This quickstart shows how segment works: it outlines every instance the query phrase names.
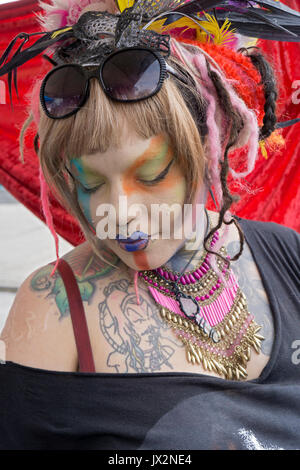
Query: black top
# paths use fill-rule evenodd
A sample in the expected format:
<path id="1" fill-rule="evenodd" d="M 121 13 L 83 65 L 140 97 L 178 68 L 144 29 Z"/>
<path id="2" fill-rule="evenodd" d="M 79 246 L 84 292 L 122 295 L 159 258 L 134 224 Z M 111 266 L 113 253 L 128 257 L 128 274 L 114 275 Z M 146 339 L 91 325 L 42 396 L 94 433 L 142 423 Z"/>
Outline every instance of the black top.
<path id="1" fill-rule="evenodd" d="M 253 221 L 238 218 L 261 275 L 274 318 L 275 340 L 270 359 L 259 378 L 245 382 L 237 382 L 195 373 L 96 373 L 51 371 L 29 367 L 9 362 L 0 365 L 0 449 L 152 449 L 176 449 L 181 450 L 204 449 L 300 449 L 300 259 L 300 236 L 294 231 L 278 224 Z"/>

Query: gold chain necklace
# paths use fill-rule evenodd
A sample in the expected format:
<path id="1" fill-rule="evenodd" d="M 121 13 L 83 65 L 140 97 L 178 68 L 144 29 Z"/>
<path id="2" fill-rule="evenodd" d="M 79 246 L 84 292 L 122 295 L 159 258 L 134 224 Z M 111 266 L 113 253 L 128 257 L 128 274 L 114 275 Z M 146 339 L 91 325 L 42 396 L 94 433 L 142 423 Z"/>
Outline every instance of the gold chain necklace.
<path id="1" fill-rule="evenodd" d="M 205 370 L 212 371 L 230 380 L 242 380 L 247 378 L 247 363 L 250 359 L 252 349 L 259 355 L 261 348 L 261 341 L 265 338 L 258 333 L 261 328 L 255 321 L 253 315 L 249 312 L 245 295 L 240 288 L 234 274 L 226 261 L 218 257 L 217 262 L 218 269 L 222 273 L 221 277 L 210 265 L 209 260 L 213 255 L 204 250 L 197 268 L 192 271 L 182 273 L 174 272 L 164 266 L 153 270 L 140 271 L 139 275 L 147 285 L 149 290 L 159 307 L 161 317 L 172 329 L 185 346 L 188 363 L 201 364 Z M 217 231 L 209 240 L 210 249 L 217 243 L 219 236 Z M 229 259 L 226 249 L 223 245 L 218 251 L 223 257 Z"/>

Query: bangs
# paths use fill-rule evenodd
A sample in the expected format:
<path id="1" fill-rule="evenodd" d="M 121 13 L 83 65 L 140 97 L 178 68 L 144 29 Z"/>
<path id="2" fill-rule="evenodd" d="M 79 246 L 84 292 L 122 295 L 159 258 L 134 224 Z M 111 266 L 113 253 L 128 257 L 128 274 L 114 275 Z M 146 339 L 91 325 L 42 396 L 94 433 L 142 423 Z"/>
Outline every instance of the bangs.
<path id="1" fill-rule="evenodd" d="M 170 108 L 170 86 L 175 89 L 171 91 L 178 94 L 177 99 L 181 98 L 183 106 L 184 103 L 174 84 L 169 83 L 167 87 L 165 82 L 159 94 L 141 101 L 133 103 L 122 103 L 113 101 L 106 96 L 97 80 L 93 78 L 90 82 L 90 92 L 87 101 L 79 111 L 69 118 L 58 120 L 49 119 L 41 109 L 41 117 L 39 134 L 45 149 L 50 145 L 49 151 L 56 155 L 59 147 L 63 152 L 64 159 L 79 158 L 80 156 L 97 152 L 103 153 L 107 151 L 109 147 L 120 147 L 124 144 L 122 134 L 125 125 L 129 126 L 139 137 L 147 139 L 155 135 L 163 133 L 169 134 L 174 125 L 171 118 L 175 111 Z"/>

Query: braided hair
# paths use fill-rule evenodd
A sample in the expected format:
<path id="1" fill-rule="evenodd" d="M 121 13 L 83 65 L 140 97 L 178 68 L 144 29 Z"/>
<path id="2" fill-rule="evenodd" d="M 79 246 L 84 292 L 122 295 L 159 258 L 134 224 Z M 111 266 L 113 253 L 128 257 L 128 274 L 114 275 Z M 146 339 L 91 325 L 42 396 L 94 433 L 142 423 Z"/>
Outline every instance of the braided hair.
<path id="1" fill-rule="evenodd" d="M 233 87 L 237 93 L 250 110 L 255 108 L 256 114 L 256 120 L 259 127 L 257 134 L 257 140 L 267 139 L 275 129 L 276 121 L 276 102 L 278 95 L 275 77 L 271 66 L 257 47 L 241 48 L 236 52 L 214 45 L 204 45 L 192 40 L 184 39 L 184 43 L 199 46 L 206 52 L 210 53 L 215 62 L 225 71 L 227 78 L 234 77 Z M 212 69 L 210 62 L 206 57 L 205 63 L 208 77 L 213 85 L 218 106 L 226 120 L 227 134 L 223 150 L 219 156 L 217 164 L 213 170 L 217 172 L 222 194 L 218 222 L 216 226 L 211 229 L 204 239 L 204 247 L 207 251 L 221 258 L 230 266 L 230 261 L 215 251 L 211 251 L 207 244 L 210 237 L 221 227 L 223 223 L 227 225 L 234 224 L 238 230 L 240 241 L 240 250 L 231 260 L 237 260 L 242 254 L 245 239 L 241 226 L 233 216 L 230 220 L 226 220 L 226 215 L 233 203 L 239 201 L 239 196 L 231 194 L 228 187 L 227 180 L 229 169 L 228 153 L 238 143 L 240 135 L 246 123 L 246 119 L 242 107 L 233 106 L 232 95 L 228 86 L 217 71 Z M 196 98 L 197 93 L 195 81 L 191 78 L 188 88 L 178 81 L 178 85 L 196 123 L 202 139 L 206 138 L 209 130 L 208 115 L 208 102 L 204 99 L 200 100 Z M 177 57 L 181 62 L 173 61 L 173 65 L 182 73 L 182 49 Z M 206 81 L 202 80 L 202 88 L 210 86 Z M 214 95 L 210 89 L 210 97 Z M 237 77 L 241 78 L 237 81 Z M 253 160 L 252 169 L 254 164 Z"/>

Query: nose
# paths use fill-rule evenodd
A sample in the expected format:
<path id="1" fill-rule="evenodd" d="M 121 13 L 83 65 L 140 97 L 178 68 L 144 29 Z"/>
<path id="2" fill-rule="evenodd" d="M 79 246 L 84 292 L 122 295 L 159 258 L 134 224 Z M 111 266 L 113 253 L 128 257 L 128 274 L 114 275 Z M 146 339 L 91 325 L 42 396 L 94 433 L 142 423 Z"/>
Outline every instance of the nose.
<path id="1" fill-rule="evenodd" d="M 125 236 L 128 236 L 128 231 L 127 229 L 130 223 L 136 218 L 136 214 L 130 214 L 130 207 L 134 202 L 134 195 L 127 195 L 126 191 L 124 190 L 121 178 L 117 178 L 110 184 L 109 200 L 109 204 L 113 205 L 115 215 L 116 217 L 115 221 L 116 225 L 116 234 L 124 233 Z"/>

